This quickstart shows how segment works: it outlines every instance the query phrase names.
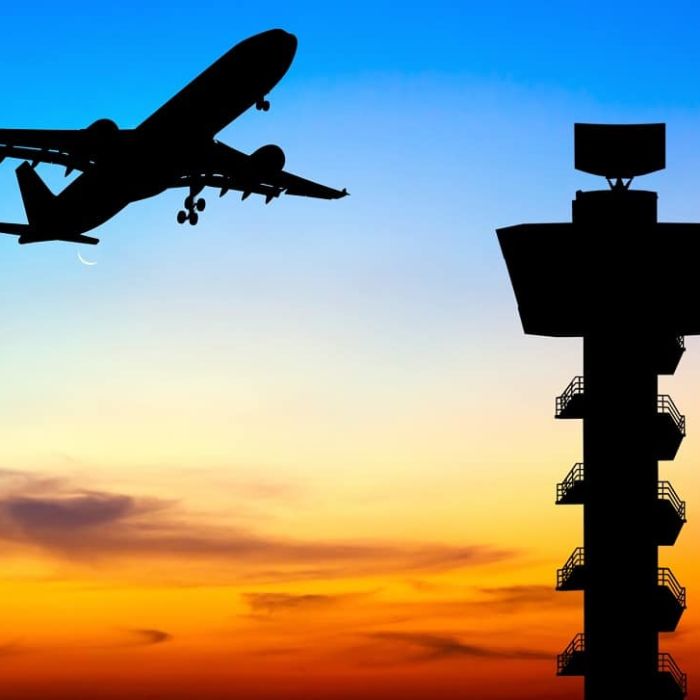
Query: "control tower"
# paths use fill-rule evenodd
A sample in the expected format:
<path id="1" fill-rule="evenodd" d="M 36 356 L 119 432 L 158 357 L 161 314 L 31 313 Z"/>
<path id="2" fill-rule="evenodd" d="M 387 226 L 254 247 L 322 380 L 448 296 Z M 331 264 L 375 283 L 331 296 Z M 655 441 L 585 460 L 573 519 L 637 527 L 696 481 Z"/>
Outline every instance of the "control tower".
<path id="1" fill-rule="evenodd" d="M 673 375 L 684 352 L 684 336 L 700 334 L 700 278 L 696 272 L 700 258 L 700 224 L 657 222 L 657 193 L 630 188 L 632 178 L 665 168 L 665 124 L 611 125 L 575 124 L 575 168 L 607 178 L 609 189 L 577 192 L 572 205 L 572 222 L 514 225 L 497 231 L 526 335 L 583 337 L 583 376 L 576 376 L 556 400 L 555 418 L 583 420 L 583 453 L 557 488 L 556 503 L 583 506 L 583 540 L 556 574 L 558 591 L 583 590 L 583 628 L 558 657 L 557 674 L 583 676 L 585 700 L 636 698 L 681 699 L 687 694 L 687 678 L 669 654 L 659 650 L 659 632 L 674 631 L 686 606 L 686 592 L 669 568 L 659 565 L 659 548 L 673 545 L 685 521 L 685 505 L 668 481 L 659 479 L 658 460 L 673 460 L 685 434 L 685 419 L 668 395 L 658 394 L 658 375 Z"/>

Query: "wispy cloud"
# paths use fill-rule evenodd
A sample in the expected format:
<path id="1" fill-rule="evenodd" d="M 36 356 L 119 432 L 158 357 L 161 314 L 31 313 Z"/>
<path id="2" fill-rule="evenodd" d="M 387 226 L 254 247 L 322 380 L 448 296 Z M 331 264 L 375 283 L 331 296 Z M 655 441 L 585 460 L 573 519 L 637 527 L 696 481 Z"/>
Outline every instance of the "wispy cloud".
<path id="1" fill-rule="evenodd" d="M 337 604 L 343 597 L 330 595 L 316 594 L 267 593 L 244 593 L 243 597 L 250 608 L 254 612 L 274 613 L 292 610 L 327 607 Z"/>
<path id="2" fill-rule="evenodd" d="M 533 605 L 550 608 L 559 607 L 580 606 L 580 601 L 576 597 L 559 595 L 554 585 L 536 584 L 522 584 L 498 587 L 478 587 L 442 582 L 438 583 L 419 579 L 407 579 L 406 582 L 412 589 L 426 594 L 437 593 L 441 594 L 441 599 L 434 601 L 424 601 L 425 605 L 465 611 L 473 607 L 472 614 L 480 613 L 487 615 L 498 613 L 510 613 Z M 451 594 L 451 599 L 445 599 L 445 594 Z"/>
<path id="3" fill-rule="evenodd" d="M 481 644 L 465 643 L 456 637 L 447 635 L 421 632 L 394 632 L 388 631 L 369 634 L 369 638 L 383 645 L 392 645 L 399 648 L 399 657 L 393 661 L 429 662 L 468 657 L 473 658 L 512 660 L 533 660 L 544 659 L 551 660 L 552 654 L 543 651 L 520 648 L 511 648 L 495 647 Z"/>
<path id="4" fill-rule="evenodd" d="M 84 492 L 79 494 L 54 497 L 16 496 L 9 496 L 0 501 L 0 517 L 27 533 L 42 536 L 49 539 L 57 533 L 94 528 L 162 508 L 157 502 L 139 503 L 129 496 L 97 492 Z"/>
<path id="5" fill-rule="evenodd" d="M 487 587 L 477 589 L 479 593 L 486 596 L 486 600 L 480 600 L 479 604 L 488 608 L 509 611 L 531 606 L 535 604 L 542 606 L 554 606 L 558 607 L 574 605 L 579 607 L 580 601 L 571 596 L 563 596 L 555 589 L 554 585 L 532 584 L 525 584 L 502 587 Z"/>
<path id="6" fill-rule="evenodd" d="M 79 488 L 64 480 L 12 472 L 0 473 L 0 540 L 22 546 L 39 547 L 52 555 L 77 561 L 92 561 L 109 558 L 168 558 L 188 561 L 217 560 L 234 565 L 241 580 L 286 580 L 370 575 L 389 572 L 431 572 L 485 564 L 512 557 L 514 553 L 479 545 L 458 547 L 433 543 L 396 543 L 392 542 L 300 540 L 259 534 L 246 529 L 227 527 L 193 518 L 176 502 Z"/>
<path id="7" fill-rule="evenodd" d="M 253 592 L 241 594 L 243 598 L 253 613 L 260 613 L 271 614 L 300 611 L 315 610 L 340 606 L 372 596 L 375 591 L 367 592 L 352 592 L 337 594 L 304 593 L 300 594 L 284 592 Z"/>
<path id="8" fill-rule="evenodd" d="M 129 631 L 134 637 L 137 645 L 149 646 L 161 644 L 172 640 L 172 635 L 164 631 L 156 629 L 134 629 Z"/>
<path id="9" fill-rule="evenodd" d="M 27 652 L 29 650 L 16 641 L 13 641 L 0 644 L 0 659 L 13 656 Z"/>

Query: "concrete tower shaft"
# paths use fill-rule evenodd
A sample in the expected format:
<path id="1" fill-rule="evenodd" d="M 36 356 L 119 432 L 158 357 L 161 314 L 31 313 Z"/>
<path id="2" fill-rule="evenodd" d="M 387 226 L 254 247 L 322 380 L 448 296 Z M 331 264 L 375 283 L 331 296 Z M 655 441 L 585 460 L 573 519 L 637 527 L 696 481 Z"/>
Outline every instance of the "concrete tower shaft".
<path id="1" fill-rule="evenodd" d="M 583 546 L 577 547 L 557 575 L 557 589 L 584 591 L 584 628 L 558 658 L 559 675 L 583 675 L 585 700 L 634 697 L 681 698 L 686 694 L 686 677 L 668 654 L 659 653 L 658 632 L 674 630 L 685 607 L 685 591 L 668 568 L 659 568 L 658 546 L 673 544 L 685 520 L 685 506 L 668 482 L 659 481 L 658 460 L 672 460 L 685 434 L 685 421 L 669 397 L 658 395 L 658 374 L 673 374 L 684 350 L 683 335 L 700 332 L 700 313 L 688 295 L 694 278 L 683 274 L 700 254 L 700 224 L 663 224 L 657 221 L 657 193 L 630 189 L 625 179 L 664 167 L 664 125 L 605 126 L 576 125 L 577 165 L 585 162 L 583 169 L 607 176 L 611 189 L 577 193 L 573 202 L 571 223 L 522 225 L 497 230 L 526 333 L 554 336 L 577 336 L 583 339 L 583 376 L 575 378 L 556 402 L 557 419 L 583 419 L 583 462 L 577 462 L 557 490 L 557 503 L 583 505 Z"/>

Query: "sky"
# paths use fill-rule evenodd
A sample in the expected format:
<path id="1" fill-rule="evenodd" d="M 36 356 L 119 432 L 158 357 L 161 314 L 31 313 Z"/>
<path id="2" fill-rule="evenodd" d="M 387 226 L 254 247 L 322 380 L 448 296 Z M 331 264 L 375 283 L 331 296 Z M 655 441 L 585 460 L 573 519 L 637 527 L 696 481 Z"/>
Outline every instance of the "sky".
<path id="1" fill-rule="evenodd" d="M 582 628 L 581 595 L 553 591 L 556 570 L 581 543 L 581 508 L 554 506 L 555 485 L 581 457 L 580 424 L 553 420 L 554 398 L 581 369 L 581 341 L 524 336 L 494 229 L 525 222 L 568 221 L 575 190 L 602 188 L 606 183 L 573 169 L 573 122 L 666 122 L 667 169 L 634 183 L 658 191 L 661 221 L 700 221 L 700 48 L 694 2 L 476 3 L 303 2 L 93 3 L 70 1 L 14 4 L 3 9 L 1 128 L 83 128 L 103 116 L 133 128 L 237 41 L 277 26 L 298 36 L 296 61 L 272 93 L 270 113 L 250 111 L 220 132 L 219 139 L 247 153 L 268 142 L 284 147 L 288 170 L 352 193 L 332 202 L 284 197 L 271 203 L 212 192 L 197 228 L 175 223 L 184 193 L 176 190 L 132 205 L 99 229 L 100 245 L 79 251 L 96 265 L 82 265 L 72 243 L 19 246 L 12 236 L 0 240 L 0 532 L 1 556 L 0 681 L 12 700 L 223 700 L 302 700 L 470 698 L 524 700 L 581 697 L 581 679 L 555 677 L 555 657 Z M 689 606 L 676 633 L 662 635 L 661 644 L 689 674 L 690 698 L 700 698 L 700 619 L 694 596 L 700 588 L 699 478 L 692 467 L 700 456 L 700 344 L 690 337 L 677 374 L 660 380 L 687 418 L 688 435 L 675 461 L 660 468 L 688 505 L 689 519 L 675 547 L 661 549 L 660 558 L 688 589 Z M 0 221 L 25 221 L 11 160 L 0 166 Z M 56 193 L 66 185 L 62 170 L 43 164 L 36 169 Z"/>

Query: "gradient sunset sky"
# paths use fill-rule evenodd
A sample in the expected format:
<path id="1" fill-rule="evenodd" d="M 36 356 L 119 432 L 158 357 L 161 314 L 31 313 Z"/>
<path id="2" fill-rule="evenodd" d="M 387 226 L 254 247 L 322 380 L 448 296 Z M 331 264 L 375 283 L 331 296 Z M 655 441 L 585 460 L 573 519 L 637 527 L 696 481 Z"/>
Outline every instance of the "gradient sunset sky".
<path id="1" fill-rule="evenodd" d="M 661 220 L 700 221 L 700 10 L 691 2 L 484 3 L 304 2 L 40 2 L 7 4 L 2 12 L 0 127 L 81 128 L 104 116 L 132 128 L 239 40 L 279 26 L 299 37 L 296 61 L 272 94 L 270 113 L 251 111 L 220 133 L 219 139 L 247 153 L 268 142 L 284 147 L 288 170 L 352 193 L 335 203 L 285 197 L 271 203 L 212 192 L 198 227 L 177 225 L 181 189 L 131 206 L 99 230 L 100 246 L 79 250 L 97 265 L 81 265 L 71 243 L 18 246 L 15 237 L 0 238 L 0 426 L 0 600 L 0 690 L 10 700 L 434 700 L 530 700 L 581 697 L 581 680 L 555 677 L 555 656 L 582 627 L 581 595 L 553 592 L 556 569 L 581 542 L 581 507 L 555 507 L 554 486 L 581 457 L 580 423 L 553 421 L 554 398 L 582 368 L 580 340 L 524 337 L 494 229 L 523 222 L 568 221 L 574 192 L 606 184 L 573 169 L 573 122 L 667 122 L 667 170 L 635 183 L 658 191 Z M 660 558 L 688 589 L 689 607 L 676 633 L 662 636 L 661 644 L 689 674 L 690 699 L 700 696 L 700 387 L 700 342 L 690 339 L 676 375 L 661 381 L 688 420 L 688 435 L 675 461 L 660 468 L 688 504 L 689 520 L 674 548 L 661 549 Z M 0 167 L 0 221 L 25 221 L 11 160 Z M 66 186 L 62 169 L 41 165 L 37 170 L 55 192 Z"/>

